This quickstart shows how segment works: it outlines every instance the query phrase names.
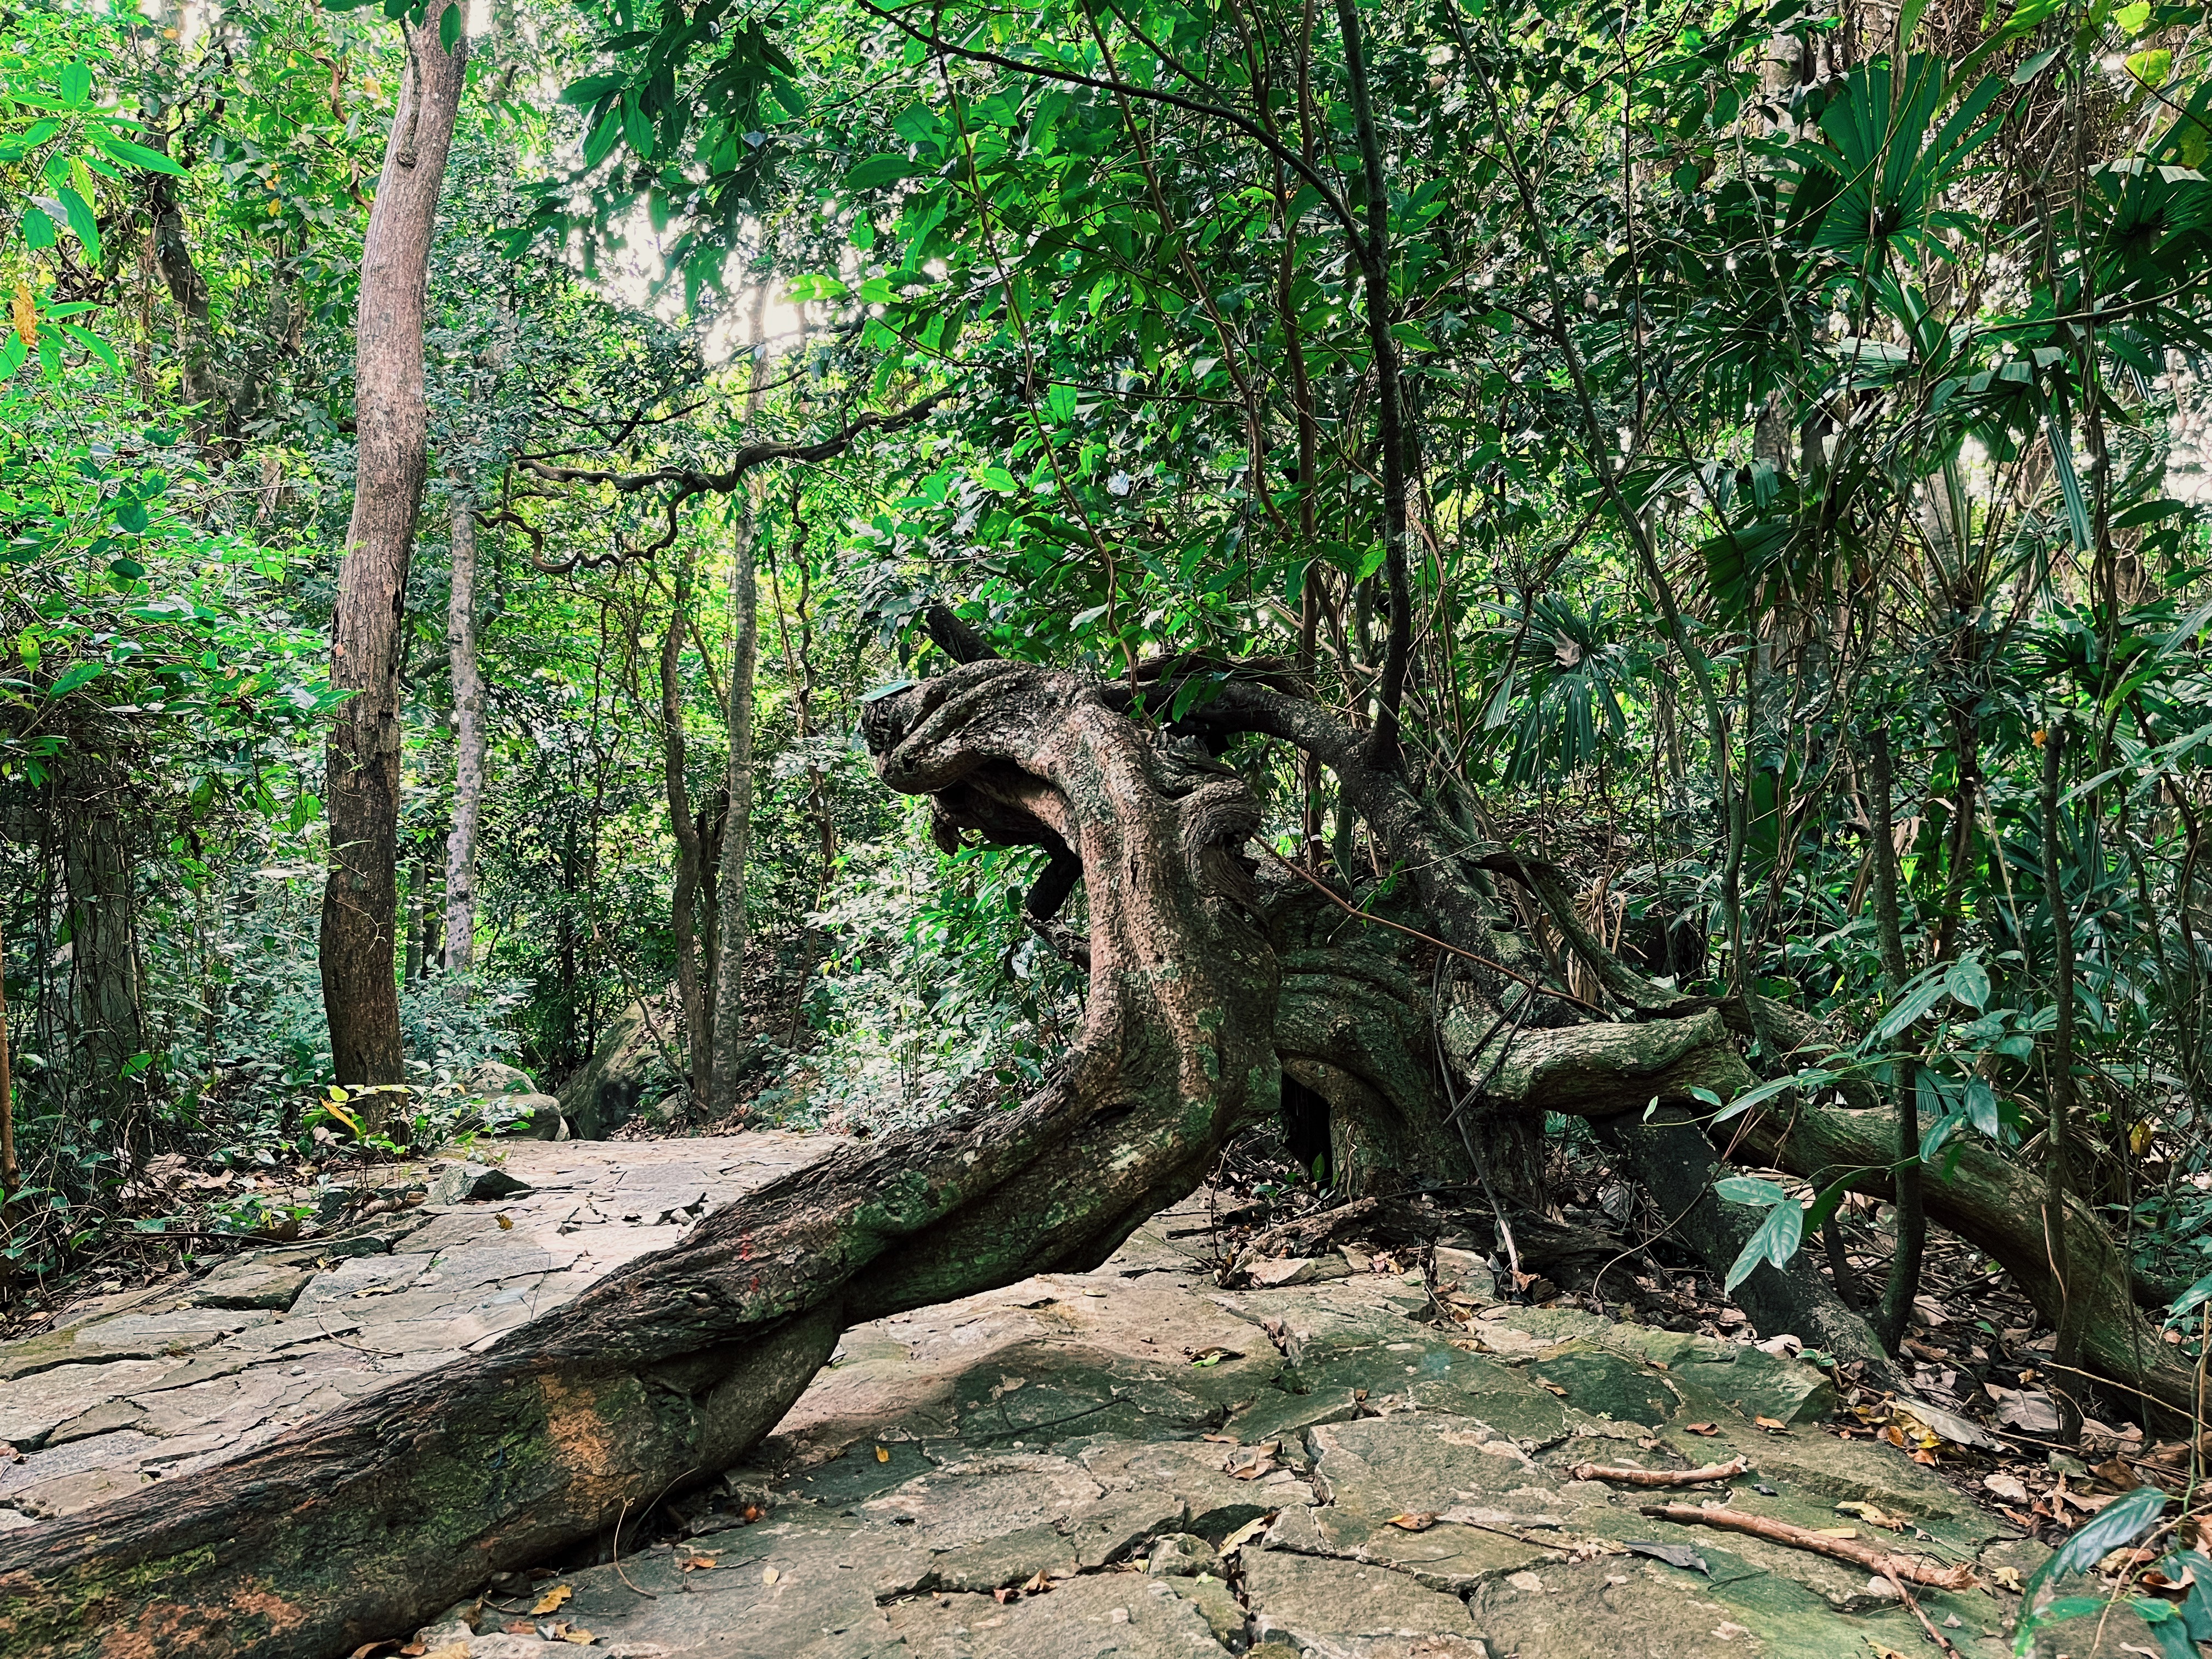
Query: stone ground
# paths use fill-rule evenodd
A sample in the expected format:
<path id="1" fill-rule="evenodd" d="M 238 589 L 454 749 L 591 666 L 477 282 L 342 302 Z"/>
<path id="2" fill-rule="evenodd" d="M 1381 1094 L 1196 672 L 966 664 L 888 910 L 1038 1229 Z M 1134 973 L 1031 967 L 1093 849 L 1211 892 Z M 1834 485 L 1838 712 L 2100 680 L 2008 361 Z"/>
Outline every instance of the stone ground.
<path id="1" fill-rule="evenodd" d="M 1746 1346 L 1553 1310 L 1498 1306 L 1474 1258 L 1439 1251 L 1434 1267 L 1468 1318 L 1440 1323 L 1423 1277 L 1346 1256 L 1272 1271 L 1276 1287 L 1224 1291 L 1197 1263 L 1207 1217 L 1199 1199 L 1157 1218 L 1095 1273 L 1038 1276 L 1002 1291 L 856 1328 L 772 1437 L 670 1537 L 665 1510 L 611 1564 L 534 1576 L 383 1650 L 495 1659 L 586 1650 L 708 1659 L 1816 1659 L 1936 1651 L 1887 1583 L 1847 1564 L 1754 1538 L 1644 1518 L 1644 1501 L 1716 1502 L 1975 1569 L 1984 1589 L 1920 1594 L 1921 1607 L 1967 1659 L 2000 1659 L 2019 1581 L 2045 1553 L 1935 1473 L 1879 1442 L 1843 1442 L 1818 1425 L 1833 1396 L 1813 1367 Z M 824 1139 L 756 1133 L 726 1140 L 517 1145 L 496 1171 L 459 1163 L 415 1169 L 428 1200 L 311 1242 L 234 1258 L 202 1279 L 103 1299 L 38 1337 L 0 1349 L 0 1434 L 19 1450 L 0 1470 L 0 1526 L 27 1528 L 168 1474 L 218 1462 L 402 1372 L 435 1365 L 557 1305 L 617 1264 L 674 1242 L 707 1210 L 819 1153 Z M 1753 1469 L 1724 1486 L 1644 1493 L 1572 1478 L 1577 1462 L 1692 1468 L 1743 1455 Z M 2151 1631 L 2127 1609 L 2060 1629 L 2042 1650 L 2080 1659 L 2160 1652 Z M 1907 1529 L 1882 1531 L 1838 1504 L 1869 1504 Z"/>

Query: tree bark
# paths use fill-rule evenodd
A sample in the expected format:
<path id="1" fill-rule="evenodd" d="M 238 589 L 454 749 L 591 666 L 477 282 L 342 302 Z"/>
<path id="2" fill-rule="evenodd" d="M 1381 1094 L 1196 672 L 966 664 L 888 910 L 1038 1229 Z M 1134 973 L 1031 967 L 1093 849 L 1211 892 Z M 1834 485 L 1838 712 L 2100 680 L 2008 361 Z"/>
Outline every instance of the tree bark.
<path id="1" fill-rule="evenodd" d="M 2052 1251 L 2044 1229 L 2048 1194 L 2042 1172 L 2021 1169 L 1987 1146 L 1971 1139 L 1957 1148 L 1957 1161 L 1948 1178 L 1926 1182 L 1928 1217 L 1997 1261 L 2054 1330 L 2072 1304 L 2088 1311 L 2081 1334 L 2082 1365 L 2185 1420 L 2195 1410 L 2197 1375 L 2143 1316 L 2134 1300 L 2127 1258 L 2094 1214 L 2076 1194 L 2065 1196 L 2064 1254 Z M 1854 1191 L 1888 1200 L 1899 1152 L 1894 1115 L 1886 1109 L 1800 1104 L 1787 1121 L 1761 1116 L 1746 1128 L 1741 1149 L 1821 1187 L 1848 1175 Z"/>
<path id="2" fill-rule="evenodd" d="M 1899 1143 L 1903 1158 L 1894 1178 L 1896 1243 L 1875 1326 L 1885 1348 L 1892 1354 L 1899 1353 L 1918 1289 L 1926 1234 L 1923 1171 L 1917 1153 L 1920 1138 L 1917 1106 L 1919 1064 L 1910 1057 L 1897 1063 L 1893 1084 Z M 1893 772 L 1887 732 L 1878 726 L 1873 735 L 1873 858 L 1877 941 L 1888 995 L 1900 996 L 1910 973 L 1902 940 L 1898 860 L 1893 827 Z"/>
<path id="3" fill-rule="evenodd" d="M 406 29 L 409 64 L 362 251 L 356 345 L 357 483 L 334 619 L 331 684 L 350 694 L 334 715 L 325 794 L 331 862 L 322 910 L 319 957 L 337 1079 L 346 1085 L 397 1085 L 404 1075 L 394 964 L 400 732 L 398 672 L 406 580 L 428 462 L 422 341 L 428 264 L 441 186 L 465 76 L 466 36 L 443 50 L 435 17 Z M 368 1096 L 368 1119 L 381 1127 L 386 1096 Z"/>
<path id="4" fill-rule="evenodd" d="M 994 661 L 957 672 L 871 705 L 867 735 L 887 785 L 933 797 L 946 832 L 1051 842 L 1080 854 L 1090 893 L 1091 985 L 1078 1045 L 1057 1078 L 1017 1110 L 984 1109 L 836 1153 L 708 1218 L 684 1243 L 615 1272 L 561 1310 L 449 1365 L 406 1378 L 218 1468 L 173 1479 L 27 1534 L 0 1534 L 0 1645 L 13 1659 L 103 1651 L 302 1656 L 337 1654 L 433 1615 L 484 1581 L 604 1527 L 647 1495 L 709 1477 L 773 1425 L 815 1373 L 845 1325 L 1103 1260 L 1141 1220 L 1198 1183 L 1229 1133 L 1277 1109 L 1276 960 L 1240 892 L 1232 854 L 1259 825 L 1258 805 L 1240 781 L 1194 763 L 1107 708 L 1097 686 L 1069 673 Z"/>
<path id="5" fill-rule="evenodd" d="M 704 835 L 691 809 L 688 788 L 688 749 L 680 667 L 682 647 L 687 628 L 693 556 L 688 545 L 679 550 L 673 577 L 670 619 L 662 641 L 658 665 L 663 729 L 664 782 L 671 831 L 678 850 L 671 902 L 671 925 L 679 994 L 688 1046 L 688 1079 L 693 1107 L 703 1112 L 708 1106 L 712 1036 L 707 999 L 708 978 L 702 976 L 697 933 L 698 896 L 705 866 Z"/>
<path id="6" fill-rule="evenodd" d="M 11 1224 L 14 1197 L 20 1186 L 13 1109 L 11 1048 L 5 990 L 5 939 L 0 939 L 0 1229 Z"/>
<path id="7" fill-rule="evenodd" d="M 128 787 L 122 775 L 95 757 L 86 734 L 74 732 L 56 781 L 70 931 L 70 955 L 78 1086 L 94 1115 L 115 1129 L 118 1146 L 136 1163 L 151 1151 L 150 1129 L 143 1105 L 153 1075 L 143 1066 L 135 1083 L 124 1068 L 148 1051 L 141 979 L 137 958 L 131 853 L 120 804 Z"/>
<path id="8" fill-rule="evenodd" d="M 2048 1097 L 2045 1143 L 2045 1191 L 2041 1212 L 2050 1257 L 2054 1263 L 2070 1263 L 2069 1235 L 2075 1226 L 2068 1212 L 2076 1184 L 2072 1157 L 2074 1086 L 2075 988 L 2073 920 L 2065 892 L 2062 850 L 2060 788 L 2065 738 L 2064 728 L 2054 720 L 2045 731 L 2040 795 L 2043 885 L 2053 933 L 2053 995 L 2057 1013 L 2047 1060 Z M 2085 1326 L 2092 1303 L 2063 1268 L 2057 1273 L 2059 1305 L 2052 1323 L 2056 1335 L 2054 1366 L 2069 1372 L 2080 1364 Z M 2063 1385 L 2052 1391 L 2060 1408 L 2062 1436 L 2070 1441 L 2080 1435 L 2081 1413 L 2073 1389 Z"/>
<path id="9" fill-rule="evenodd" d="M 447 627 L 450 678 L 453 698 L 456 756 L 454 799 L 447 853 L 444 962 L 448 972 L 467 973 L 474 967 L 476 915 L 473 876 L 484 789 L 487 739 L 483 719 L 485 691 L 477 661 L 477 637 L 474 608 L 477 554 L 473 499 L 456 479 L 450 509 L 451 582 Z"/>
<path id="10" fill-rule="evenodd" d="M 710 1115 L 718 1120 L 734 1111 L 744 1055 L 746 1025 L 744 986 L 747 945 L 746 889 L 754 787 L 753 706 L 758 641 L 755 503 L 749 490 L 732 498 L 733 538 L 731 587 L 733 633 L 726 717 L 726 811 L 721 843 L 710 1079 L 706 1098 Z"/>

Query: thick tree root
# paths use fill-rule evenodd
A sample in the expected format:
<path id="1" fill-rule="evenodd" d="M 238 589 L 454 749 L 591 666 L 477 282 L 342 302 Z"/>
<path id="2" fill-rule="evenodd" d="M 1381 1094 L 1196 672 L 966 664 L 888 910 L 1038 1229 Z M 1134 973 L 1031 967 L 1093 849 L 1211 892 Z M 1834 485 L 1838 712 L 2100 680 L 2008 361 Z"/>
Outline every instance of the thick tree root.
<path id="1" fill-rule="evenodd" d="M 1092 978 L 1082 1038 L 1060 1079 L 1018 1111 L 976 1113 L 833 1156 L 708 1218 L 684 1243 L 611 1274 L 553 1317 L 525 1326 L 485 1352 L 404 1381 L 225 1464 L 0 1540 L 0 1650 L 15 1659 L 52 1655 L 320 1656 L 413 1626 L 484 1583 L 604 1528 L 629 1505 L 727 1466 L 783 1415 L 849 1324 L 1006 1285 L 1035 1272 L 1095 1266 L 1146 1217 L 1194 1187 L 1227 1134 L 1277 1106 L 1276 963 L 1222 866 L 1257 817 L 1241 782 L 1157 745 L 1073 675 L 987 663 L 874 704 L 869 733 L 887 783 L 933 797 L 949 828 L 986 823 L 1006 839 L 1057 842 L 1082 855 L 1089 884 Z"/>
<path id="2" fill-rule="evenodd" d="M 2067 1260 L 2054 1264 L 2043 1224 L 2045 1190 L 2042 1177 L 2015 1166 L 1986 1145 L 1969 1139 L 1948 1177 L 1930 1168 L 1923 1191 L 1929 1219 L 1968 1241 L 2002 1267 L 2054 1329 L 2069 1297 L 2086 1311 L 2082 1351 L 2085 1365 L 2134 1397 L 2163 1423 L 2195 1421 L 2202 1413 L 2197 1376 L 2143 1316 L 2132 1296 L 2128 1261 L 2100 1218 L 2077 1198 L 2071 1198 L 2063 1232 Z M 1763 1117 L 1747 1127 L 1743 1146 L 1759 1158 L 1822 1186 L 1850 1175 L 1852 1190 L 1886 1199 L 1893 1191 L 1888 1172 L 1898 1155 L 1894 1120 L 1884 1110 L 1800 1105 L 1792 1118 Z M 2053 1385 L 2067 1389 L 2080 1382 L 2059 1377 Z"/>

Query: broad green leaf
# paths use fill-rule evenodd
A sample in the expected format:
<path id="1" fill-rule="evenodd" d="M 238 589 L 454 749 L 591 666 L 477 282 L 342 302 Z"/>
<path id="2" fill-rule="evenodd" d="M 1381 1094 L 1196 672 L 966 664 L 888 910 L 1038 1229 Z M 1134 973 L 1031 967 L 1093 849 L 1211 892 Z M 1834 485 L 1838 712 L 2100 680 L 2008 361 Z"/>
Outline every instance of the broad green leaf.
<path id="1" fill-rule="evenodd" d="M 1932 1008 L 1948 994 L 1947 975 L 1930 975 L 1920 981 L 1881 1021 L 1876 1029 L 1876 1041 L 1887 1042 L 1903 1032 Z"/>
<path id="2" fill-rule="evenodd" d="M 462 13 L 458 4 L 448 3 L 441 15 L 439 27 L 441 49 L 450 55 L 461 33 L 464 23 Z"/>
<path id="3" fill-rule="evenodd" d="M 96 336 L 75 324 L 63 322 L 57 325 L 63 331 L 100 360 L 112 372 L 119 372 L 119 361 L 113 349 Z"/>
<path id="4" fill-rule="evenodd" d="M 71 108 L 82 107 L 88 96 L 93 81 L 93 72 L 88 65 L 82 62 L 71 62 L 63 67 L 59 79 L 61 97 L 64 104 Z"/>
<path id="5" fill-rule="evenodd" d="M 2170 1326 L 2189 1313 L 2212 1298 L 2212 1273 L 2208 1273 L 2191 1285 L 2173 1303 L 2166 1322 Z"/>
<path id="6" fill-rule="evenodd" d="M 1805 1212 L 1794 1201 L 1775 1205 L 1731 1267 L 1725 1280 L 1724 1291 L 1731 1292 L 1764 1261 L 1779 1269 L 1786 1267 L 1801 1245 Z"/>
<path id="7" fill-rule="evenodd" d="M 181 177 L 185 170 L 166 155 L 143 145 L 116 137 L 105 131 L 95 130 L 92 135 L 94 142 L 103 152 L 117 161 L 147 171 L 157 172 Z"/>
<path id="8" fill-rule="evenodd" d="M 101 676 L 106 672 L 104 664 L 97 662 L 78 662 L 67 668 L 48 689 L 48 696 L 58 698 L 69 695 Z"/>
<path id="9" fill-rule="evenodd" d="M 2112 1550 L 2128 1547 L 2148 1532 L 2162 1516 L 2168 1495 L 2155 1485 L 2146 1485 L 2120 1498 L 2084 1521 L 2031 1577 L 2023 1589 L 2023 1603 L 2033 1607 L 2038 1592 L 2045 1583 L 2087 1571 Z"/>
<path id="10" fill-rule="evenodd" d="M 1722 1197 L 1734 1202 L 1760 1206 L 1770 1206 L 1788 1201 L 1788 1192 L 1777 1183 L 1756 1177 L 1737 1176 L 1723 1178 L 1715 1183 L 1714 1190 Z"/>
<path id="11" fill-rule="evenodd" d="M 1968 956 L 1953 963 L 1945 981 L 1950 994 L 1978 1012 L 1986 1006 L 1990 988 L 1988 974 L 1976 957 Z"/>
<path id="12" fill-rule="evenodd" d="M 890 155 L 880 155 L 867 158 L 855 164 L 847 173 L 844 182 L 846 189 L 856 191 L 875 188 L 908 177 L 914 167 L 906 157 Z"/>
<path id="13" fill-rule="evenodd" d="M 62 186 L 58 194 L 70 228 L 85 250 L 88 259 L 96 264 L 100 256 L 100 240 L 96 221 L 90 205 L 74 186 Z"/>
<path id="14" fill-rule="evenodd" d="M 41 209 L 29 208 L 24 210 L 21 222 L 26 243 L 32 250 L 41 250 L 55 246 L 57 240 L 57 229 L 51 217 Z"/>

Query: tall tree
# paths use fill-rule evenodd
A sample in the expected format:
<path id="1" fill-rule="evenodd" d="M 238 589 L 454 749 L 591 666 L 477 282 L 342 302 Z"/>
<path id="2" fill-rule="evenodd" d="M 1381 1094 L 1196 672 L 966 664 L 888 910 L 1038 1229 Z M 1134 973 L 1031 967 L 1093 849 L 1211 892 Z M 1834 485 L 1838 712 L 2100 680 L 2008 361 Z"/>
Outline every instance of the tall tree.
<path id="1" fill-rule="evenodd" d="M 351 694 L 333 720 L 325 793 L 331 853 L 319 941 L 321 979 L 336 1077 L 348 1085 L 395 1085 L 403 1079 L 401 1036 L 393 971 L 400 745 L 399 676 L 405 584 L 427 469 L 423 332 L 428 264 L 436 209 L 466 70 L 466 37 L 443 43 L 437 21 L 404 24 L 409 64 L 368 230 L 361 267 L 356 363 L 356 487 L 333 625 L 331 685 Z M 369 1104 L 372 1121 L 382 1118 L 379 1096 Z"/>
<path id="2" fill-rule="evenodd" d="M 450 508 L 451 586 L 448 610 L 447 636 L 455 731 L 455 789 L 452 823 L 447 841 L 445 897 L 445 968 L 463 973 L 473 967 L 475 919 L 474 868 L 485 780 L 487 743 L 483 720 L 484 687 L 478 663 L 474 604 L 477 564 L 475 508 L 470 493 L 456 480 Z"/>

